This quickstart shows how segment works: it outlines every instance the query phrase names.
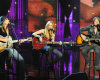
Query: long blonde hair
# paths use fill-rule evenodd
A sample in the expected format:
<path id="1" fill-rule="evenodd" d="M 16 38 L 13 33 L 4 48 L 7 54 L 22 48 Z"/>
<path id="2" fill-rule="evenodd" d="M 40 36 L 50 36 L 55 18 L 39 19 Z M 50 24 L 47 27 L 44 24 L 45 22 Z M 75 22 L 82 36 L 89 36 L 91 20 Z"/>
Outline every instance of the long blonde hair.
<path id="1" fill-rule="evenodd" d="M 52 24 L 52 29 L 54 30 L 54 25 L 53 21 L 48 21 L 45 26 L 45 31 L 44 36 L 48 38 L 49 38 L 48 35 L 49 34 L 48 31 L 48 27 L 51 22 Z M 54 35 L 53 31 L 51 31 L 51 38 L 52 40 L 55 36 L 55 33 Z"/>

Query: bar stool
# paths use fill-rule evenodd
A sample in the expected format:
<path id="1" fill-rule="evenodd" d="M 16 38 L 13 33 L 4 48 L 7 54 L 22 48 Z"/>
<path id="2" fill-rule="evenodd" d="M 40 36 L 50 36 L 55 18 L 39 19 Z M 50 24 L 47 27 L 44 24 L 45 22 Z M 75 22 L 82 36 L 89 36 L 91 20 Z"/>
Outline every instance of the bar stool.
<path id="1" fill-rule="evenodd" d="M 91 63 L 89 63 L 89 80 L 90 78 L 90 69 L 93 69 L 93 80 L 95 80 L 95 69 L 94 65 L 95 67 L 94 62 L 95 62 L 94 55 L 95 52 L 94 49 L 90 49 L 92 50 L 89 50 L 90 54 L 89 62 L 90 61 L 93 61 L 93 67 L 91 67 Z M 85 73 L 86 65 L 86 61 L 85 64 L 84 71 Z M 92 53 L 93 55 L 93 60 L 92 60 L 91 55 Z"/>
<path id="2" fill-rule="evenodd" d="M 12 75 L 13 75 L 13 80 L 15 80 L 14 77 L 14 73 L 12 69 L 9 70 L 9 67 L 7 65 L 7 58 L 5 58 L 4 66 L 4 70 L 3 68 L 1 72 L 0 70 L 0 78 L 4 80 L 11 80 L 9 78 L 9 74 Z"/>
<path id="3" fill-rule="evenodd" d="M 44 70 L 45 68 L 44 75 L 44 76 L 48 78 L 49 79 L 53 79 L 49 77 L 49 73 L 50 69 L 48 65 L 49 65 L 48 62 L 47 56 L 48 52 L 46 51 L 47 52 L 40 51 L 40 56 L 39 60 L 40 58 L 39 63 L 38 76 L 39 79 L 40 77 L 41 68 L 42 64 L 43 56 L 45 56 L 45 62 L 44 63 L 45 67 Z M 54 74 L 54 79 L 56 80 L 55 72 L 54 67 L 54 65 L 51 66 L 53 66 Z M 53 56 L 52 55 L 52 57 L 53 57 Z M 46 73 L 47 73 L 47 74 L 46 75 Z"/>

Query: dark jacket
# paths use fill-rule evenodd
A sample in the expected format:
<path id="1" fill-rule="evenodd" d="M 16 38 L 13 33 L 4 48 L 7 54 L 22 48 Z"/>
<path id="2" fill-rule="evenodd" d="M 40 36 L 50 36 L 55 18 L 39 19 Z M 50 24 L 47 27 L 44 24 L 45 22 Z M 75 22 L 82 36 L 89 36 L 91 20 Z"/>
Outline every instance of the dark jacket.
<path id="1" fill-rule="evenodd" d="M 100 32 L 97 28 L 97 32 L 95 36 L 94 27 L 94 25 L 92 23 L 91 25 L 84 27 L 80 28 L 80 34 L 84 31 L 88 31 L 88 35 L 92 36 L 90 37 L 93 38 L 100 38 Z M 97 40 L 96 42 L 98 42 Z"/>
<path id="2" fill-rule="evenodd" d="M 9 31 L 9 36 L 13 37 L 12 38 L 12 40 L 15 40 L 15 38 L 11 28 L 8 27 Z M 1 26 L 0 29 L 0 35 L 4 37 L 8 36 L 6 35 L 8 34 L 4 31 L 3 33 Z M 12 46 L 15 48 L 19 47 L 18 46 L 18 44 L 16 43 Z"/>

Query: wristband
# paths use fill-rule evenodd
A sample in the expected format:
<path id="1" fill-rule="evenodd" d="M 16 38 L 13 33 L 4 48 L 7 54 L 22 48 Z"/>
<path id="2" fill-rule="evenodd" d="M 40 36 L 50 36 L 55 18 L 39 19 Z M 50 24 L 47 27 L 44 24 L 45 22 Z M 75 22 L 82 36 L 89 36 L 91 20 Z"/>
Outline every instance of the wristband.
<path id="1" fill-rule="evenodd" d="M 38 38 L 41 38 L 39 37 L 41 36 L 37 35 Z"/>

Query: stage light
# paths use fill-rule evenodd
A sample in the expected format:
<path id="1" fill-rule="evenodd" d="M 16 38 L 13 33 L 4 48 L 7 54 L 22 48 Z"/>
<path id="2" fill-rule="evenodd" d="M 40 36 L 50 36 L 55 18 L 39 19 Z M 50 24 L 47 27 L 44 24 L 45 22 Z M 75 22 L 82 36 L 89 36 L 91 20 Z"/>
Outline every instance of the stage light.
<path id="1" fill-rule="evenodd" d="M 20 33 L 22 34 L 22 30 Z"/>
<path id="2" fill-rule="evenodd" d="M 43 13 L 41 13 L 41 16 L 43 16 Z"/>
<path id="3" fill-rule="evenodd" d="M 77 7 L 74 7 L 74 9 L 77 9 Z"/>
<path id="4" fill-rule="evenodd" d="M 69 3 L 68 7 L 72 6 L 70 5 Z"/>
<path id="5" fill-rule="evenodd" d="M 93 15 L 95 14 L 93 13 L 92 13 Z"/>
<path id="6" fill-rule="evenodd" d="M 25 14 L 26 16 L 26 13 Z"/>
<path id="7" fill-rule="evenodd" d="M 73 22 L 76 22 L 74 19 Z"/>
<path id="8" fill-rule="evenodd" d="M 94 5 L 94 2 L 91 3 Z"/>
<path id="9" fill-rule="evenodd" d="M 8 10 L 8 14 L 10 11 L 11 10 Z"/>
<path id="10" fill-rule="evenodd" d="M 16 1 L 15 4 L 17 4 Z"/>

